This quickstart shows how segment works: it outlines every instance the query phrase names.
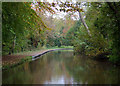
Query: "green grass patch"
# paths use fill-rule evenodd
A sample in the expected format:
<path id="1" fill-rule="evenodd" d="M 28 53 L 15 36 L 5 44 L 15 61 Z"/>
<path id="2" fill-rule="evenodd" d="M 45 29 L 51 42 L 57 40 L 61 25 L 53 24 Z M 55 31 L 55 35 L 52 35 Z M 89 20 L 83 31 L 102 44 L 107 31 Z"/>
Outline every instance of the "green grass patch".
<path id="1" fill-rule="evenodd" d="M 30 53 L 37 52 L 42 50 L 46 50 L 46 48 L 43 48 L 39 49 L 34 49 L 30 51 L 31 50 L 21 52 L 15 53 L 12 54 L 14 55 L 25 55 Z"/>
<path id="2" fill-rule="evenodd" d="M 73 46 L 62 46 L 60 47 L 56 46 L 54 47 L 50 47 L 45 49 L 56 49 L 67 48 L 73 48 Z"/>

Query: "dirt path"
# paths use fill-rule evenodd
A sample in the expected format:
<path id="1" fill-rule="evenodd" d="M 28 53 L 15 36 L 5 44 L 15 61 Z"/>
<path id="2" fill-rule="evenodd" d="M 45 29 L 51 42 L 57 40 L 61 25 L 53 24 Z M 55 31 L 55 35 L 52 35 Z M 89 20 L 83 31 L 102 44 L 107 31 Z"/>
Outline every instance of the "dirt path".
<path id="1" fill-rule="evenodd" d="M 50 50 L 54 50 L 52 49 L 43 49 L 45 50 L 35 51 L 25 52 L 11 55 L 8 55 L 2 56 L 2 65 L 14 64 L 19 62 L 22 58 L 26 58 L 26 56 L 33 56 L 38 54 L 43 53 Z"/>

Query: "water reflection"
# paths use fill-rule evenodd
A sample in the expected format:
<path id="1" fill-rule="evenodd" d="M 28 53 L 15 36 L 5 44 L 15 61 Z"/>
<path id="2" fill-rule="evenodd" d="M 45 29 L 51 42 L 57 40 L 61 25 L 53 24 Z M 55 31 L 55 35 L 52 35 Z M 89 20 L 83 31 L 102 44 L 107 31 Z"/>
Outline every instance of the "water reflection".
<path id="1" fill-rule="evenodd" d="M 119 75 L 120 69 L 115 67 L 114 67 L 108 63 L 102 62 L 98 62 L 87 58 L 87 57 L 80 55 L 73 55 L 73 51 L 55 51 L 46 54 L 35 60 L 31 62 L 26 63 L 19 66 L 6 71 L 3 71 L 3 83 L 6 84 L 119 84 L 120 80 L 120 73 Z"/>

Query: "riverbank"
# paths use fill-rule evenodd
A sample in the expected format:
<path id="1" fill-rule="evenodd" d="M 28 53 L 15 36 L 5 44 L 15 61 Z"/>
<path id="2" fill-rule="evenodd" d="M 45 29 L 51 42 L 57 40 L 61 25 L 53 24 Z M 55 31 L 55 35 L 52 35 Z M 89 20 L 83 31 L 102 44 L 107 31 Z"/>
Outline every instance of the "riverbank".
<path id="1" fill-rule="evenodd" d="M 27 61 L 31 61 L 33 57 L 34 58 L 40 56 L 48 52 L 59 50 L 67 49 L 71 49 L 69 48 L 53 48 L 49 49 L 51 48 L 47 49 L 49 48 L 40 50 L 33 51 L 23 52 L 17 53 L 10 55 L 6 55 L 2 56 L 2 65 L 3 69 L 8 69 L 6 68 L 12 67 L 18 65 Z"/>
<path id="2" fill-rule="evenodd" d="M 23 52 L 17 53 L 10 55 L 6 55 L 2 56 L 2 65 L 4 66 L 5 65 L 9 65 L 17 63 L 22 59 L 24 59 L 29 56 L 31 56 L 31 57 L 37 54 L 42 53 L 49 50 L 53 50 L 51 49 L 45 49 L 41 50 L 33 51 Z"/>

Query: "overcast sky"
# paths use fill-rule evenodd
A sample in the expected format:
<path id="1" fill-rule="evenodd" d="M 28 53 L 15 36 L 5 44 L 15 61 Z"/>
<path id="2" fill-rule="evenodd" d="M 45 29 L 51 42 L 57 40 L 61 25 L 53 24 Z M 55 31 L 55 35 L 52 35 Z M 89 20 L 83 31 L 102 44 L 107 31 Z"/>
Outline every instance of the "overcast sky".
<path id="1" fill-rule="evenodd" d="M 55 18 L 63 18 L 64 20 L 64 18 L 68 13 L 62 11 L 60 12 L 61 11 L 56 11 L 56 14 L 52 15 L 54 19 Z M 77 16 L 73 16 L 72 14 L 71 18 L 75 20 L 77 19 L 78 20 L 79 19 L 79 15 L 78 12 L 76 12 L 73 14 Z M 56 0 L 41 0 L 41 2 L 49 2 L 50 3 L 58 1 Z M 47 12 L 46 13 L 47 16 L 51 16 L 51 14 Z M 76 3 L 76 0 L 72 0 L 72 3 Z M 85 9 L 84 5 L 80 7 L 82 7 L 82 9 Z M 64 2 L 67 0 L 58 0 Z M 60 7 L 58 6 L 55 8 L 60 9 Z M 53 9 L 55 10 L 54 6 Z M 36 0 L 34 0 L 34 1 L 35 1 Z M 71 0 L 69 0 L 69 1 L 70 1 Z M 84 3 L 84 2 L 83 1 L 83 3 Z"/>

